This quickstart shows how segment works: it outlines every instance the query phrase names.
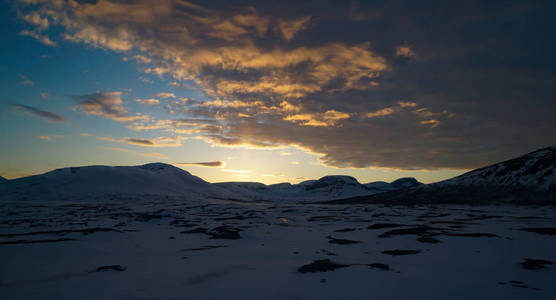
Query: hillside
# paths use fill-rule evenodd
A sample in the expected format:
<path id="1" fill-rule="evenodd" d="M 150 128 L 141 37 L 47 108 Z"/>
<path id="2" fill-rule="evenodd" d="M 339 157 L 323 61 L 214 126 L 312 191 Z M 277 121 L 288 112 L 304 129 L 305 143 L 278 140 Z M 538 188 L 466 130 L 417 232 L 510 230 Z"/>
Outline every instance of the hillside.
<path id="1" fill-rule="evenodd" d="M 423 204 L 428 203 L 466 203 L 477 204 L 500 203 L 533 204 L 556 204 L 556 147 L 547 147 L 516 158 L 471 171 L 454 178 L 431 184 L 409 189 L 403 189 L 369 196 L 357 197 L 336 200 L 328 203 L 342 204 L 355 203 Z"/>

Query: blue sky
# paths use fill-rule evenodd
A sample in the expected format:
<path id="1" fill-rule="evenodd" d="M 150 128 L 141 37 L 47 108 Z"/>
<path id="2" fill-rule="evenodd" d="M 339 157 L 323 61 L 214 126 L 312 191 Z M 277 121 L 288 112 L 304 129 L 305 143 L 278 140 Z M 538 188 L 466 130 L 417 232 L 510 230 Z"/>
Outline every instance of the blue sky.
<path id="1" fill-rule="evenodd" d="M 411 176 L 425 182 L 433 182 L 555 143 L 553 74 L 554 41 L 547 37 L 546 27 L 553 23 L 540 3 L 514 2 L 495 3 L 478 1 L 461 7 L 444 6 L 426 2 L 420 7 L 401 1 L 396 5 L 354 1 L 348 4 L 332 3 L 317 7 L 307 3 L 287 2 L 279 10 L 270 3 L 256 2 L 239 5 L 219 1 L 204 3 L 164 1 L 133 1 L 125 4 L 102 1 L 70 5 L 47 1 L 36 4 L 1 2 L 0 95 L 0 175 L 11 179 L 61 167 L 92 164 L 129 165 L 160 161 L 177 165 L 209 181 L 297 182 L 332 174 L 349 174 L 365 182 Z M 445 12 L 436 19 L 430 19 L 430 6 Z M 206 167 L 204 162 L 220 162 L 217 167 Z"/>

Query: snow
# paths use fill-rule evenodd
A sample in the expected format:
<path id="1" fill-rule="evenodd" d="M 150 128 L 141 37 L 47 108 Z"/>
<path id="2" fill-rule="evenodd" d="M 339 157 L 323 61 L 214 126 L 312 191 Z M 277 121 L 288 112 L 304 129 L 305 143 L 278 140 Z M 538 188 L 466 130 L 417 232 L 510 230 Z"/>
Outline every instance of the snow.
<path id="1" fill-rule="evenodd" d="M 336 175 L 294 184 L 285 183 L 272 185 L 248 182 L 209 183 L 179 168 L 159 163 L 130 167 L 95 166 L 59 169 L 40 175 L 6 181 L 0 188 L 0 299 L 181 299 L 185 298 L 292 299 L 556 299 L 556 206 L 468 205 L 428 205 L 420 203 L 410 206 L 358 204 L 342 205 L 310 204 L 311 201 L 381 193 L 375 196 L 426 190 L 437 193 L 440 187 L 515 186 L 537 189 L 554 188 L 554 148 L 546 148 L 509 161 L 473 171 L 447 181 L 424 186 L 411 178 L 402 178 L 391 183 L 377 182 L 361 184 L 353 177 Z M 319 267 L 309 268 L 316 260 L 319 266 L 335 265 L 343 267 L 325 272 L 299 272 L 299 268 L 319 271 Z M 523 265 L 527 258 L 547 262 L 534 270 Z"/>
<path id="2" fill-rule="evenodd" d="M 236 202 L 205 198 L 182 201 L 162 197 L 131 201 L 109 200 L 96 202 L 38 201 L 0 202 L 0 293 L 2 299 L 178 299 L 187 298 L 292 299 L 376 299 L 555 299 L 556 265 L 549 265 L 543 270 L 526 270 L 520 264 L 525 258 L 543 259 L 556 263 L 556 239 L 552 236 L 517 230 L 526 227 L 556 227 L 556 210 L 551 207 L 485 206 L 421 206 L 405 207 L 373 205 L 312 205 L 300 204 Z M 442 234 L 433 237 L 441 242 L 433 244 L 419 242 L 416 235 L 381 237 L 385 232 L 398 228 L 367 229 L 368 225 L 385 223 L 431 226 L 452 233 L 490 233 L 497 237 L 467 237 Z M 212 239 L 206 234 L 188 234 L 180 232 L 202 227 L 210 229 L 225 226 L 241 229 L 239 239 Z M 333 271 L 301 274 L 297 269 L 322 258 L 351 266 Z M 52 233 L 48 231 L 106 227 L 115 230 L 83 234 L 78 232 Z M 415 255 L 397 256 L 385 255 L 383 250 L 421 250 Z M 10 241 L 60 239 L 71 238 L 76 240 L 43 243 L 5 243 Z M 98 267 L 120 265 L 125 271 L 94 272 Z M 327 236 L 361 242 L 353 244 L 332 244 Z M 368 267 L 372 263 L 388 264 L 391 270 L 385 271 Z M 16 233 L 37 233 L 32 235 L 12 236 Z M 212 249 L 204 246 L 225 246 Z"/>

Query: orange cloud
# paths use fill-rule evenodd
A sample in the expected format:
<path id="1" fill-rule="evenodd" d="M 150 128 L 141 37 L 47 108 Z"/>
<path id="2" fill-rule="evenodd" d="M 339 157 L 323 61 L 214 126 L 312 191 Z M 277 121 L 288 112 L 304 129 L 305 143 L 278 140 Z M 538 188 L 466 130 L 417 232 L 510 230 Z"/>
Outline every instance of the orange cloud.
<path id="1" fill-rule="evenodd" d="M 369 118 L 384 116 L 392 114 L 394 111 L 395 110 L 391 107 L 387 107 L 376 111 L 365 114 L 366 117 Z"/>

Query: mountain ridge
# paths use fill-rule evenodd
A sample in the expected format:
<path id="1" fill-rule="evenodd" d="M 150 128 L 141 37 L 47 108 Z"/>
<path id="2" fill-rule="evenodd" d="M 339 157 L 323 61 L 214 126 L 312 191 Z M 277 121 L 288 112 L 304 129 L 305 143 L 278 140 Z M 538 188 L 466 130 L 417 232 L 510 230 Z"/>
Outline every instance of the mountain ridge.
<path id="1" fill-rule="evenodd" d="M 456 203 L 477 204 L 500 203 L 529 204 L 556 204 L 556 147 L 551 146 L 539 149 L 518 157 L 473 170 L 450 179 L 413 188 L 397 190 L 373 195 L 338 199 L 326 202 L 330 204 L 416 204 L 439 203 Z"/>

